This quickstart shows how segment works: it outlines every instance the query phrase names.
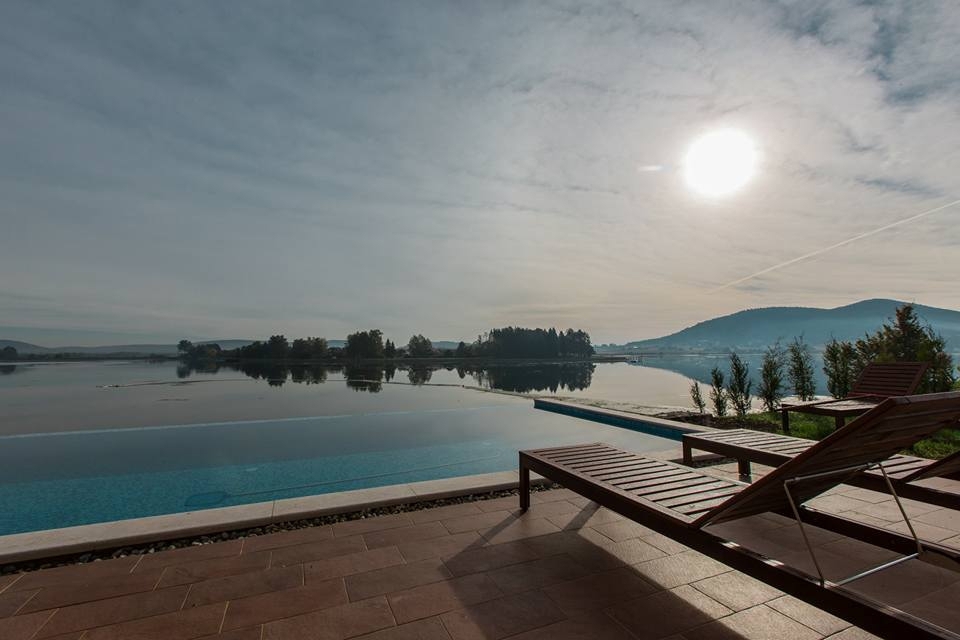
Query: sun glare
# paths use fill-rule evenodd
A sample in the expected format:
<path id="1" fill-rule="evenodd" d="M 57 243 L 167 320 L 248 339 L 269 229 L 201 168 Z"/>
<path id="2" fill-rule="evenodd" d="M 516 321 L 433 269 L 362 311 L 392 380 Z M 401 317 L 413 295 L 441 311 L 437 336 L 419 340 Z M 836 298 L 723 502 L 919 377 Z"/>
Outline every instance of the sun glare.
<path id="1" fill-rule="evenodd" d="M 730 129 L 725 129 L 706 134 L 693 143 L 684 160 L 685 175 L 688 186 L 698 193 L 710 197 L 718 197 L 730 194 L 742 187 L 754 174 L 757 162 L 757 153 L 752 139 L 741 131 Z"/>

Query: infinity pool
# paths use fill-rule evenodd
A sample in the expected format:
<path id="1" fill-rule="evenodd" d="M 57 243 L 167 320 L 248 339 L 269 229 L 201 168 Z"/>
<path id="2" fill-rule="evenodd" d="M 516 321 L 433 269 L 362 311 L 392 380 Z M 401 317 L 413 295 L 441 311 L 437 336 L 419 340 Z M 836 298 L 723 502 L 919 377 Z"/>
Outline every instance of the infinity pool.
<path id="1" fill-rule="evenodd" d="M 392 411 L 278 419 L 0 436 L 0 535 L 99 522 L 220 507 L 393 484 L 515 469 L 518 449 L 600 441 L 639 451 L 664 450 L 674 444 L 664 437 L 533 409 L 531 401 L 451 389 L 451 393 L 467 394 L 459 407 L 430 410 Z"/>

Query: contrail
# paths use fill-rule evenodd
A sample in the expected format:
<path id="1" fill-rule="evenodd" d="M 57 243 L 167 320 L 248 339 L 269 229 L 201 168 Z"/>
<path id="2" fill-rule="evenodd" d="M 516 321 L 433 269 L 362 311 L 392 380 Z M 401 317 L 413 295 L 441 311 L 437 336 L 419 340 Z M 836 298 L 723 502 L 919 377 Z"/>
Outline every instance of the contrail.
<path id="1" fill-rule="evenodd" d="M 724 284 L 709 291 L 709 293 L 714 293 L 740 284 L 760 276 L 822 254 L 893 228 L 900 226 L 937 212 L 960 204 L 960 199 L 948 203 L 912 216 L 860 234 L 824 248 L 819 249 L 789 260 L 764 269 L 739 279 Z"/>

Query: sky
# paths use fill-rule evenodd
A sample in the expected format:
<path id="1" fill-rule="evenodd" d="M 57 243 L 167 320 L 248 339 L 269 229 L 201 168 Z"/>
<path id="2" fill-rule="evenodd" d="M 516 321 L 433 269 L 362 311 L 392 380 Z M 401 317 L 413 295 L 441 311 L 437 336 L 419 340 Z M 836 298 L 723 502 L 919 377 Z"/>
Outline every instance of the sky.
<path id="1" fill-rule="evenodd" d="M 953 0 L 914 2 L 773 1 L 515 2 L 27 2 L 0 4 L 0 337 L 52 345 L 317 335 L 336 338 L 373 326 L 402 344 L 415 332 L 439 340 L 469 340 L 495 326 L 583 327 L 598 344 L 654 337 L 742 308 L 782 305 L 833 307 L 876 296 L 960 309 L 960 207 L 951 207 L 728 287 L 723 285 L 960 198 L 960 5 Z M 754 140 L 759 156 L 756 174 L 742 189 L 721 199 L 698 195 L 684 182 L 683 161 L 690 144 L 704 133 L 736 128 Z"/>

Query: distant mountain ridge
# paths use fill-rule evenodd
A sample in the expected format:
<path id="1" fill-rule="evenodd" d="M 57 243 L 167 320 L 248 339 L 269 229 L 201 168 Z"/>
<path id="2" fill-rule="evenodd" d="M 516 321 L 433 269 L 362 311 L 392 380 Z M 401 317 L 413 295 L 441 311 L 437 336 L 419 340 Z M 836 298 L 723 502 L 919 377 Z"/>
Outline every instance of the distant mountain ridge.
<path id="1" fill-rule="evenodd" d="M 831 309 L 807 307 L 770 307 L 745 310 L 698 323 L 680 331 L 659 338 L 630 342 L 622 346 L 627 349 L 645 351 L 693 351 L 704 352 L 729 350 L 761 350 L 779 340 L 785 343 L 802 334 L 806 342 L 816 349 L 820 348 L 834 337 L 840 340 L 855 340 L 875 331 L 883 324 L 892 318 L 897 307 L 902 306 L 904 302 L 886 299 L 871 299 Z M 913 304 L 918 316 L 944 338 L 950 351 L 960 353 L 960 311 Z"/>

